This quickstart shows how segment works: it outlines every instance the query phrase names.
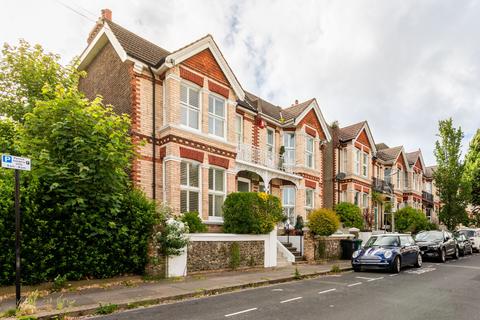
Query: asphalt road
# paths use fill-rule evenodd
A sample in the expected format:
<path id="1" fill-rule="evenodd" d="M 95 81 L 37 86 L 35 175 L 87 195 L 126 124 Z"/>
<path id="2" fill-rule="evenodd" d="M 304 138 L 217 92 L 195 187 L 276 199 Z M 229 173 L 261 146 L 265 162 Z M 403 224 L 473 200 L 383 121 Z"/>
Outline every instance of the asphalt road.
<path id="1" fill-rule="evenodd" d="M 378 319 L 423 319 L 466 319 L 471 320 L 480 319 L 480 254 L 476 254 L 457 260 L 449 260 L 444 264 L 426 261 L 421 269 L 407 268 L 397 275 L 381 272 L 346 273 L 336 276 L 329 276 L 248 290 L 153 307 L 132 310 L 96 318 L 100 319 L 206 319 L 231 319 L 235 320 L 252 319 L 333 319 L 337 320 Z"/>

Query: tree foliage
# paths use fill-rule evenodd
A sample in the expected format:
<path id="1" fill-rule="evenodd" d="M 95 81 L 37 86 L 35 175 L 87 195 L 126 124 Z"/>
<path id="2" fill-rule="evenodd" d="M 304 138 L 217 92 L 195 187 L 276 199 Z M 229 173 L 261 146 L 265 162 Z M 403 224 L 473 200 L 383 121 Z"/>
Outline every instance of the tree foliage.
<path id="1" fill-rule="evenodd" d="M 434 179 L 440 195 L 442 206 L 439 216 L 439 220 L 452 230 L 460 223 L 465 223 L 467 219 L 467 215 L 465 210 L 467 198 L 467 192 L 468 188 L 463 178 L 464 166 L 461 160 L 461 142 L 464 136 L 461 128 L 454 128 L 452 118 L 439 121 L 439 128 L 438 139 L 435 144 L 435 148 L 434 152 L 437 162 L 437 167 L 434 173 Z"/>
<path id="2" fill-rule="evenodd" d="M 476 133 L 472 139 L 469 146 L 469 150 L 466 156 L 465 161 L 465 167 L 464 178 L 465 182 L 469 187 L 469 199 L 473 209 L 473 221 L 470 221 L 477 226 L 480 226 L 480 129 L 478 129 Z"/>
<path id="3" fill-rule="evenodd" d="M 356 205 L 351 203 L 345 202 L 341 202 L 335 206 L 335 210 L 344 226 L 348 228 L 354 227 L 362 230 L 364 223 L 364 219 L 360 208 Z"/>
<path id="4" fill-rule="evenodd" d="M 147 258 L 147 245 L 156 216 L 155 204 L 147 199 L 143 193 L 134 189 L 128 176 L 133 150 L 129 130 L 130 118 L 113 114 L 112 109 L 104 106 L 99 98 L 89 102 L 77 90 L 76 84 L 79 74 L 58 64 L 58 56 L 44 53 L 40 46 L 31 47 L 27 42 L 21 42 L 19 47 L 5 47 L 0 63 L 0 112 L 9 115 L 0 119 L 0 145 L 2 151 L 32 158 L 32 172 L 22 172 L 21 198 L 23 218 L 22 223 L 22 278 L 25 283 L 35 283 L 51 280 L 60 275 L 69 279 L 78 279 L 88 277 L 102 278 L 127 273 L 143 273 Z M 14 279 L 14 241 L 13 179 L 11 170 L 0 169 L 0 284 L 11 284 Z"/>
<path id="5" fill-rule="evenodd" d="M 249 192 L 235 192 L 228 195 L 223 205 L 224 217 L 224 223 L 223 228 L 226 233 L 253 234 L 266 234 L 272 231 L 277 223 L 281 221 L 283 217 L 281 204 L 279 198 L 265 193 Z"/>
<path id="6" fill-rule="evenodd" d="M 313 211 L 309 214 L 307 226 L 313 234 L 323 236 L 329 236 L 335 232 L 339 228 L 340 220 L 338 216 L 335 211 L 329 209 L 321 208 L 322 209 L 317 209 Z"/>
<path id="7" fill-rule="evenodd" d="M 404 232 L 418 233 L 419 231 L 426 230 L 436 229 L 436 226 L 429 221 L 423 213 L 422 211 L 415 209 L 411 207 L 406 207 L 399 210 L 395 213 L 395 226 L 397 231 Z"/>
<path id="8" fill-rule="evenodd" d="M 40 45 L 36 45 L 32 46 L 24 40 L 20 40 L 18 46 L 11 46 L 5 43 L 0 60 L 0 115 L 4 115 L 10 117 L 15 120 L 23 122 L 25 114 L 33 110 L 37 101 L 52 100 L 55 96 L 55 89 L 60 88 L 67 89 L 76 87 L 79 79 L 84 73 L 77 71 L 74 63 L 66 67 L 62 66 L 59 62 L 61 56 L 51 53 L 46 53 Z"/>

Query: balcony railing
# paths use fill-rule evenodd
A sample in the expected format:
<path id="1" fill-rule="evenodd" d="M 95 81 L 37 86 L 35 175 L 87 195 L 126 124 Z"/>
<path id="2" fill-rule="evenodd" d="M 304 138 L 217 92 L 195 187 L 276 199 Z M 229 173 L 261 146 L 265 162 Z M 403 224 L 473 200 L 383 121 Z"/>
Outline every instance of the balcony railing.
<path id="1" fill-rule="evenodd" d="M 293 173 L 293 165 L 285 163 L 285 159 L 283 155 L 277 154 L 279 153 L 270 152 L 266 149 L 263 149 L 252 145 L 246 144 L 239 144 L 237 147 L 237 160 L 251 163 L 278 170 L 284 171 L 288 173 Z"/>
<path id="2" fill-rule="evenodd" d="M 430 193 L 425 191 L 422 191 L 422 199 L 428 202 L 433 202 L 434 199 L 433 194 Z"/>
<path id="3" fill-rule="evenodd" d="M 384 180 L 373 177 L 372 180 L 372 186 L 375 191 L 379 192 L 388 193 L 392 193 L 394 189 L 393 184 Z"/>

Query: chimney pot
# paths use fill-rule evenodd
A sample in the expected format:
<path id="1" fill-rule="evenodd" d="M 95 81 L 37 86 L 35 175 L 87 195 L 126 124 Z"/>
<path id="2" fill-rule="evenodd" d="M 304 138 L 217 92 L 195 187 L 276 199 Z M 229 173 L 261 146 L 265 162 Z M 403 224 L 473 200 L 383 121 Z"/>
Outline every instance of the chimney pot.
<path id="1" fill-rule="evenodd" d="M 298 99 L 295 100 L 295 105 L 299 104 L 298 103 Z"/>
<path id="2" fill-rule="evenodd" d="M 101 11 L 101 15 L 102 19 L 104 19 L 112 21 L 112 12 L 111 10 L 107 8 L 108 9 L 102 9 Z"/>

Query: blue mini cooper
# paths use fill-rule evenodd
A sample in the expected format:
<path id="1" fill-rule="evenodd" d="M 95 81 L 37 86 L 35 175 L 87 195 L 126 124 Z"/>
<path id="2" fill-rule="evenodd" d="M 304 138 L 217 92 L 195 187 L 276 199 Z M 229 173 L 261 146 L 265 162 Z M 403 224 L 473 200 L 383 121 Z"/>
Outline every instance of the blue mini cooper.
<path id="1" fill-rule="evenodd" d="M 384 269 L 394 273 L 399 273 L 403 266 L 412 265 L 416 267 L 421 267 L 422 263 L 422 258 L 421 253 L 413 238 L 408 234 L 384 234 L 371 236 L 362 248 L 354 252 L 352 256 L 352 266 L 355 272 L 365 269 Z"/>

